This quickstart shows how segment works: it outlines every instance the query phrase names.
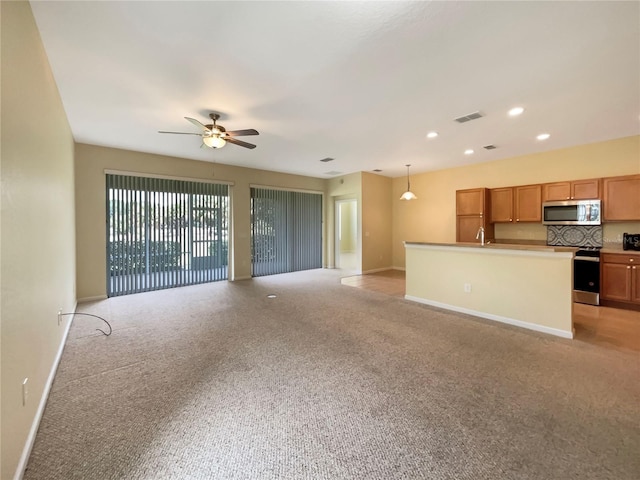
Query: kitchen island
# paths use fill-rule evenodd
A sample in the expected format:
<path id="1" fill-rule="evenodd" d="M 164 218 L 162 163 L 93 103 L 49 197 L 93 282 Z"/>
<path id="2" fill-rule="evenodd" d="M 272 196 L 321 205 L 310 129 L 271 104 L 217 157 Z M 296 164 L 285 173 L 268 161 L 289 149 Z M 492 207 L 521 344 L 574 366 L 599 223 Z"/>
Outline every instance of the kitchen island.
<path id="1" fill-rule="evenodd" d="M 539 245 L 503 244 L 445 243 L 404 242 L 406 255 L 406 299 L 434 306 L 567 338 L 573 338 L 572 318 L 573 308 L 572 292 L 574 248 Z"/>

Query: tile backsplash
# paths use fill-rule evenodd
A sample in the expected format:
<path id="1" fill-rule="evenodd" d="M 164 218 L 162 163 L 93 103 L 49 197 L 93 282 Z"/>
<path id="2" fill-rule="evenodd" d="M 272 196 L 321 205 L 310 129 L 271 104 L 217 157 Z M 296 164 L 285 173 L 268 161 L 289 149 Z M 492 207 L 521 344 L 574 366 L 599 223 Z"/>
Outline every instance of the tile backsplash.
<path id="1" fill-rule="evenodd" d="M 603 230 L 602 226 L 581 226 L 573 225 L 563 226 L 551 225 L 547 227 L 547 244 L 555 246 L 603 247 Z"/>

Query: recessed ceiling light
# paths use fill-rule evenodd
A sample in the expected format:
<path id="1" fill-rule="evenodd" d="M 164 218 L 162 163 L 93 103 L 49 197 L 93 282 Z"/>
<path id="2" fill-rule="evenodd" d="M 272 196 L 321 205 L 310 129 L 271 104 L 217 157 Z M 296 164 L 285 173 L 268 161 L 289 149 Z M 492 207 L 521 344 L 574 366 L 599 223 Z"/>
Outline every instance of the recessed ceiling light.
<path id="1" fill-rule="evenodd" d="M 472 149 L 468 149 L 464 151 L 465 156 L 466 155 L 470 155 L 474 153 L 474 150 Z"/>
<path id="2" fill-rule="evenodd" d="M 539 134 L 536 138 L 541 141 L 548 139 L 550 136 L 550 134 L 546 133 L 541 133 L 543 134 Z"/>
<path id="3" fill-rule="evenodd" d="M 524 112 L 524 108 L 522 107 L 515 107 L 511 109 L 508 111 L 509 116 L 517 116 L 523 113 Z"/>
<path id="4" fill-rule="evenodd" d="M 439 135 L 438 132 L 432 131 L 427 134 L 427 138 L 435 138 Z"/>

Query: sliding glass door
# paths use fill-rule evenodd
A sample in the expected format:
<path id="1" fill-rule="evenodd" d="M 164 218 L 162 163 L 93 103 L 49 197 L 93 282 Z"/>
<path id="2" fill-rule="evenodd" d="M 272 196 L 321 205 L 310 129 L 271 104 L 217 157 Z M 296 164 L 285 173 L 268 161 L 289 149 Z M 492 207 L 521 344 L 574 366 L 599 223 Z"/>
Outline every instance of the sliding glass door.
<path id="1" fill-rule="evenodd" d="M 203 183 L 156 178 L 107 174 L 107 284 L 108 296 L 113 296 L 228 279 L 228 223 L 229 209 L 228 186 L 223 184 Z"/>
<path id="2" fill-rule="evenodd" d="M 299 192 L 260 188 L 251 188 L 251 204 L 252 276 L 261 276 L 322 267 L 322 194 Z"/>

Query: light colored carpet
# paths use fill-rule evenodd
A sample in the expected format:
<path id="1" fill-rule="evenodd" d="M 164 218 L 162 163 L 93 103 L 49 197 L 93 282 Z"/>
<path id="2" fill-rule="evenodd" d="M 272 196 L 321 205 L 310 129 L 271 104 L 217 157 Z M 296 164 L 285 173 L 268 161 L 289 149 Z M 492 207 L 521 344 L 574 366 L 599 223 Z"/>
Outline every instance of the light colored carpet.
<path id="1" fill-rule="evenodd" d="M 105 337 L 94 330 L 102 322 L 86 317 L 75 318 L 24 479 L 506 479 L 637 479 L 640 471 L 640 354 L 602 348 L 443 311 L 381 294 L 340 285 L 339 271 L 315 270 L 229 283 L 223 282 L 120 297 L 82 306 L 82 311 L 107 317 L 114 327 L 113 336 Z"/>

